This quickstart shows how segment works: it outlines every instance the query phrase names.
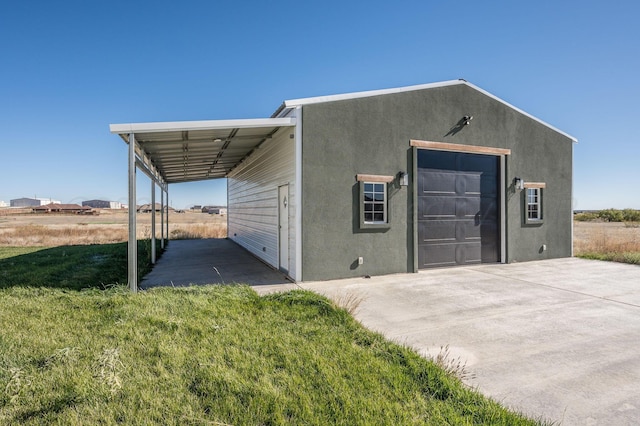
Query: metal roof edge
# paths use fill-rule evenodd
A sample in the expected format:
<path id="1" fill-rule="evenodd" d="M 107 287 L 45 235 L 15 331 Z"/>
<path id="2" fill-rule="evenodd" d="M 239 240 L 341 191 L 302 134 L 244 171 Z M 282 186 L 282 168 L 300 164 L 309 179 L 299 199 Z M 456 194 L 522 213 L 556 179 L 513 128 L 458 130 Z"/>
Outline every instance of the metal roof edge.
<path id="1" fill-rule="evenodd" d="M 321 96 L 288 100 L 284 101 L 271 117 L 282 116 L 283 110 L 307 105 L 368 97 L 405 92 L 458 85 L 462 84 L 474 89 L 543 125 L 577 143 L 579 141 L 575 137 L 530 114 L 502 99 L 479 87 L 463 79 L 459 79 L 440 82 L 386 89 L 347 93 L 342 94 Z"/>
<path id="2" fill-rule="evenodd" d="M 271 127 L 286 127 L 295 126 L 297 120 L 293 117 L 287 117 L 285 118 L 270 118 L 248 119 L 216 120 L 194 121 L 164 122 L 133 123 L 119 124 L 110 124 L 110 133 L 119 134 L 137 133 L 141 132 L 148 133 L 174 131 L 209 130 L 232 128 L 248 128 Z"/>
<path id="3" fill-rule="evenodd" d="M 298 106 L 313 104 L 360 98 L 413 91 L 447 86 L 460 84 L 464 84 L 465 80 L 459 79 L 461 80 L 452 80 L 440 82 L 386 89 L 382 89 L 367 91 L 346 93 L 342 94 L 321 96 L 288 100 L 284 101 L 283 106 L 280 107 L 278 111 L 284 108 L 292 108 Z"/>

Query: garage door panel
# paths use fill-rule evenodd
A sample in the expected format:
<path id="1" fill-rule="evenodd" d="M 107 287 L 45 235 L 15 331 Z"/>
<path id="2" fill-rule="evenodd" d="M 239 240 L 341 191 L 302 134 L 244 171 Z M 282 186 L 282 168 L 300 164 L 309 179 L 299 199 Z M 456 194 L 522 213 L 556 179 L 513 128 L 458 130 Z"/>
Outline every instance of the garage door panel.
<path id="1" fill-rule="evenodd" d="M 456 222 L 451 220 L 430 220 L 428 221 L 419 222 L 418 227 L 419 242 L 456 242 Z"/>
<path id="2" fill-rule="evenodd" d="M 470 242 L 473 240 L 479 242 L 481 241 L 481 227 L 473 220 L 467 220 L 465 221 L 457 221 L 456 232 L 456 241 L 461 242 Z"/>
<path id="3" fill-rule="evenodd" d="M 490 220 L 496 222 L 498 218 L 499 214 L 499 208 L 498 203 L 496 198 L 482 197 L 480 201 L 479 211 L 481 212 L 481 219 L 486 221 Z"/>
<path id="4" fill-rule="evenodd" d="M 420 268 L 436 267 L 441 266 L 456 266 L 456 244 L 432 244 L 419 247 L 419 259 L 421 259 Z"/>
<path id="5" fill-rule="evenodd" d="M 474 196 L 476 197 L 460 197 L 456 198 L 456 217 L 461 219 L 474 218 L 480 213 L 481 201 L 480 197 Z"/>
<path id="6" fill-rule="evenodd" d="M 421 212 L 421 219 L 429 219 L 454 218 L 465 219 L 476 218 L 481 212 L 482 201 L 480 197 L 456 197 L 434 196 L 428 197 L 420 197 L 418 201 L 419 205 L 419 212 Z M 487 202 L 487 205 L 491 204 Z"/>
<path id="7" fill-rule="evenodd" d="M 483 225 L 475 222 L 474 219 L 462 221 L 458 220 L 430 220 L 419 222 L 418 227 L 419 242 L 435 243 L 450 242 L 450 243 L 477 242 L 481 242 Z"/>
<path id="8" fill-rule="evenodd" d="M 480 184 L 480 190 L 481 194 L 485 197 L 489 197 L 496 198 L 497 196 L 497 189 L 498 189 L 496 184 L 497 180 L 497 176 L 487 175 L 482 177 Z"/>
<path id="9" fill-rule="evenodd" d="M 458 173 L 456 180 L 456 194 L 461 196 L 470 195 L 474 194 L 479 195 L 481 191 L 481 177 L 479 174 L 471 173 Z"/>
<path id="10" fill-rule="evenodd" d="M 439 150 L 438 155 L 431 155 L 429 154 L 434 153 L 437 151 L 418 150 L 418 167 L 422 169 L 447 170 L 457 170 L 457 165 L 458 161 L 456 153 L 440 151 Z"/>
<path id="11" fill-rule="evenodd" d="M 420 197 L 418 201 L 419 203 L 420 218 L 433 218 L 452 217 L 456 217 L 456 201 L 455 197 L 432 196 L 430 197 Z"/>
<path id="12" fill-rule="evenodd" d="M 495 162 L 496 158 L 495 156 L 479 155 L 473 155 L 457 154 L 459 158 L 458 165 L 458 169 L 461 171 L 471 171 L 490 174 L 495 172 Z"/>
<path id="13" fill-rule="evenodd" d="M 481 242 L 471 243 L 457 244 L 455 253 L 456 259 L 456 264 L 460 265 L 481 263 Z"/>
<path id="14" fill-rule="evenodd" d="M 422 268 L 452 266 L 467 264 L 477 264 L 482 262 L 481 253 L 481 245 L 478 241 L 477 243 L 451 244 L 432 244 L 419 247 L 419 258 L 424 260 L 420 267 Z"/>
<path id="15" fill-rule="evenodd" d="M 420 193 L 431 193 L 436 194 L 441 193 L 456 194 L 456 173 L 446 172 L 434 171 L 427 180 L 424 175 L 419 175 L 419 189 Z"/>
<path id="16" fill-rule="evenodd" d="M 418 257 L 420 268 L 460 265 L 499 261 L 500 240 L 498 184 L 499 180 L 499 166 L 498 157 L 473 154 L 431 151 L 425 152 L 419 151 L 418 162 Z"/>

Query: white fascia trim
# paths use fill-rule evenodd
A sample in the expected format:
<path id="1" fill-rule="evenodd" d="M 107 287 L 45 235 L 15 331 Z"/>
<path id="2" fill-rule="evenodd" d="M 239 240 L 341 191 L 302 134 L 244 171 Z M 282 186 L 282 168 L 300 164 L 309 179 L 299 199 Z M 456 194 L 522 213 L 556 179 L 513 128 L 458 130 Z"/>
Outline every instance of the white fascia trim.
<path id="1" fill-rule="evenodd" d="M 443 87 L 466 83 L 462 80 L 452 80 L 448 81 L 409 86 L 397 88 L 386 89 L 349 93 L 333 95 L 313 97 L 288 100 L 283 103 L 285 108 L 292 108 L 297 106 L 345 100 L 391 94 L 412 91 Z"/>
<path id="2" fill-rule="evenodd" d="M 241 128 L 280 127 L 290 127 L 295 126 L 295 118 L 261 118 L 259 119 L 212 120 L 199 121 L 161 122 L 118 124 L 110 124 L 110 132 L 116 134 L 141 133 L 168 132 L 173 131 L 210 130 Z"/>
<path id="3" fill-rule="evenodd" d="M 295 116 L 297 120 L 297 124 L 295 128 L 295 195 L 296 199 L 295 212 L 295 227 L 296 231 L 295 236 L 295 276 L 291 277 L 297 282 L 303 281 L 303 270 L 302 255 L 303 251 L 302 242 L 302 204 L 303 200 L 302 185 L 302 164 L 303 134 L 302 127 L 303 123 L 302 110 L 301 106 L 295 109 Z"/>

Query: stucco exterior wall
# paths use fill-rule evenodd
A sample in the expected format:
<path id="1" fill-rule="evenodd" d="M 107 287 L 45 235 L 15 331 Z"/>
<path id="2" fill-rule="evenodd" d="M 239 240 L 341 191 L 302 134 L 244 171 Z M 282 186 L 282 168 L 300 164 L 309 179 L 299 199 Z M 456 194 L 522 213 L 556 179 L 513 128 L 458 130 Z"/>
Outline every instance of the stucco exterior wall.
<path id="1" fill-rule="evenodd" d="M 507 157 L 505 175 L 507 261 L 521 261 L 571 255 L 571 218 L 572 140 L 506 105 L 464 84 L 437 88 L 307 105 L 303 106 L 302 191 L 302 251 L 303 281 L 414 271 L 414 252 L 413 175 L 408 186 L 399 186 L 396 181 L 389 185 L 389 202 L 390 228 L 382 230 L 359 230 L 359 211 L 357 174 L 397 175 L 399 171 L 413 172 L 413 153 L 409 143 L 412 139 L 511 149 L 513 153 Z M 523 226 L 523 199 L 520 191 L 514 191 L 512 181 L 516 175 L 528 181 L 546 182 L 547 187 L 544 191 L 544 223 L 538 227 Z M 459 126 L 460 119 L 471 114 L 474 118 L 469 126 Z M 542 244 L 547 244 L 547 251 L 539 252 Z M 363 264 L 358 266 L 357 257 L 363 257 Z"/>

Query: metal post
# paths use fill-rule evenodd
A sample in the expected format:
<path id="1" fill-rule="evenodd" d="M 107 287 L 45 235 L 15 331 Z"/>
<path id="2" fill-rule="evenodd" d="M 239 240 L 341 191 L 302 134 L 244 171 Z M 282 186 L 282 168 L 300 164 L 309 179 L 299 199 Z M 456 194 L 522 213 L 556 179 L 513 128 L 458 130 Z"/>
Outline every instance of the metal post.
<path id="1" fill-rule="evenodd" d="M 136 226 L 136 166 L 135 137 L 134 133 L 129 134 L 128 169 L 128 180 L 129 204 L 128 208 L 129 224 L 128 247 L 128 283 L 129 287 L 132 292 L 137 292 L 137 249 Z"/>
<path id="2" fill-rule="evenodd" d="M 161 208 L 161 212 L 160 216 L 161 220 L 161 248 L 164 249 L 165 245 L 165 239 L 164 218 L 164 190 L 161 186 L 161 204 L 160 202 Z"/>
<path id="3" fill-rule="evenodd" d="M 151 226 L 151 263 L 152 265 L 156 263 L 156 223 L 155 198 L 156 192 L 155 183 L 153 179 L 151 179 L 151 203 L 152 207 Z"/>
<path id="4" fill-rule="evenodd" d="M 165 223 L 166 229 L 167 241 L 169 241 L 169 203 L 168 188 L 167 186 L 166 193 L 166 205 L 167 209 L 166 213 L 166 225 Z"/>

